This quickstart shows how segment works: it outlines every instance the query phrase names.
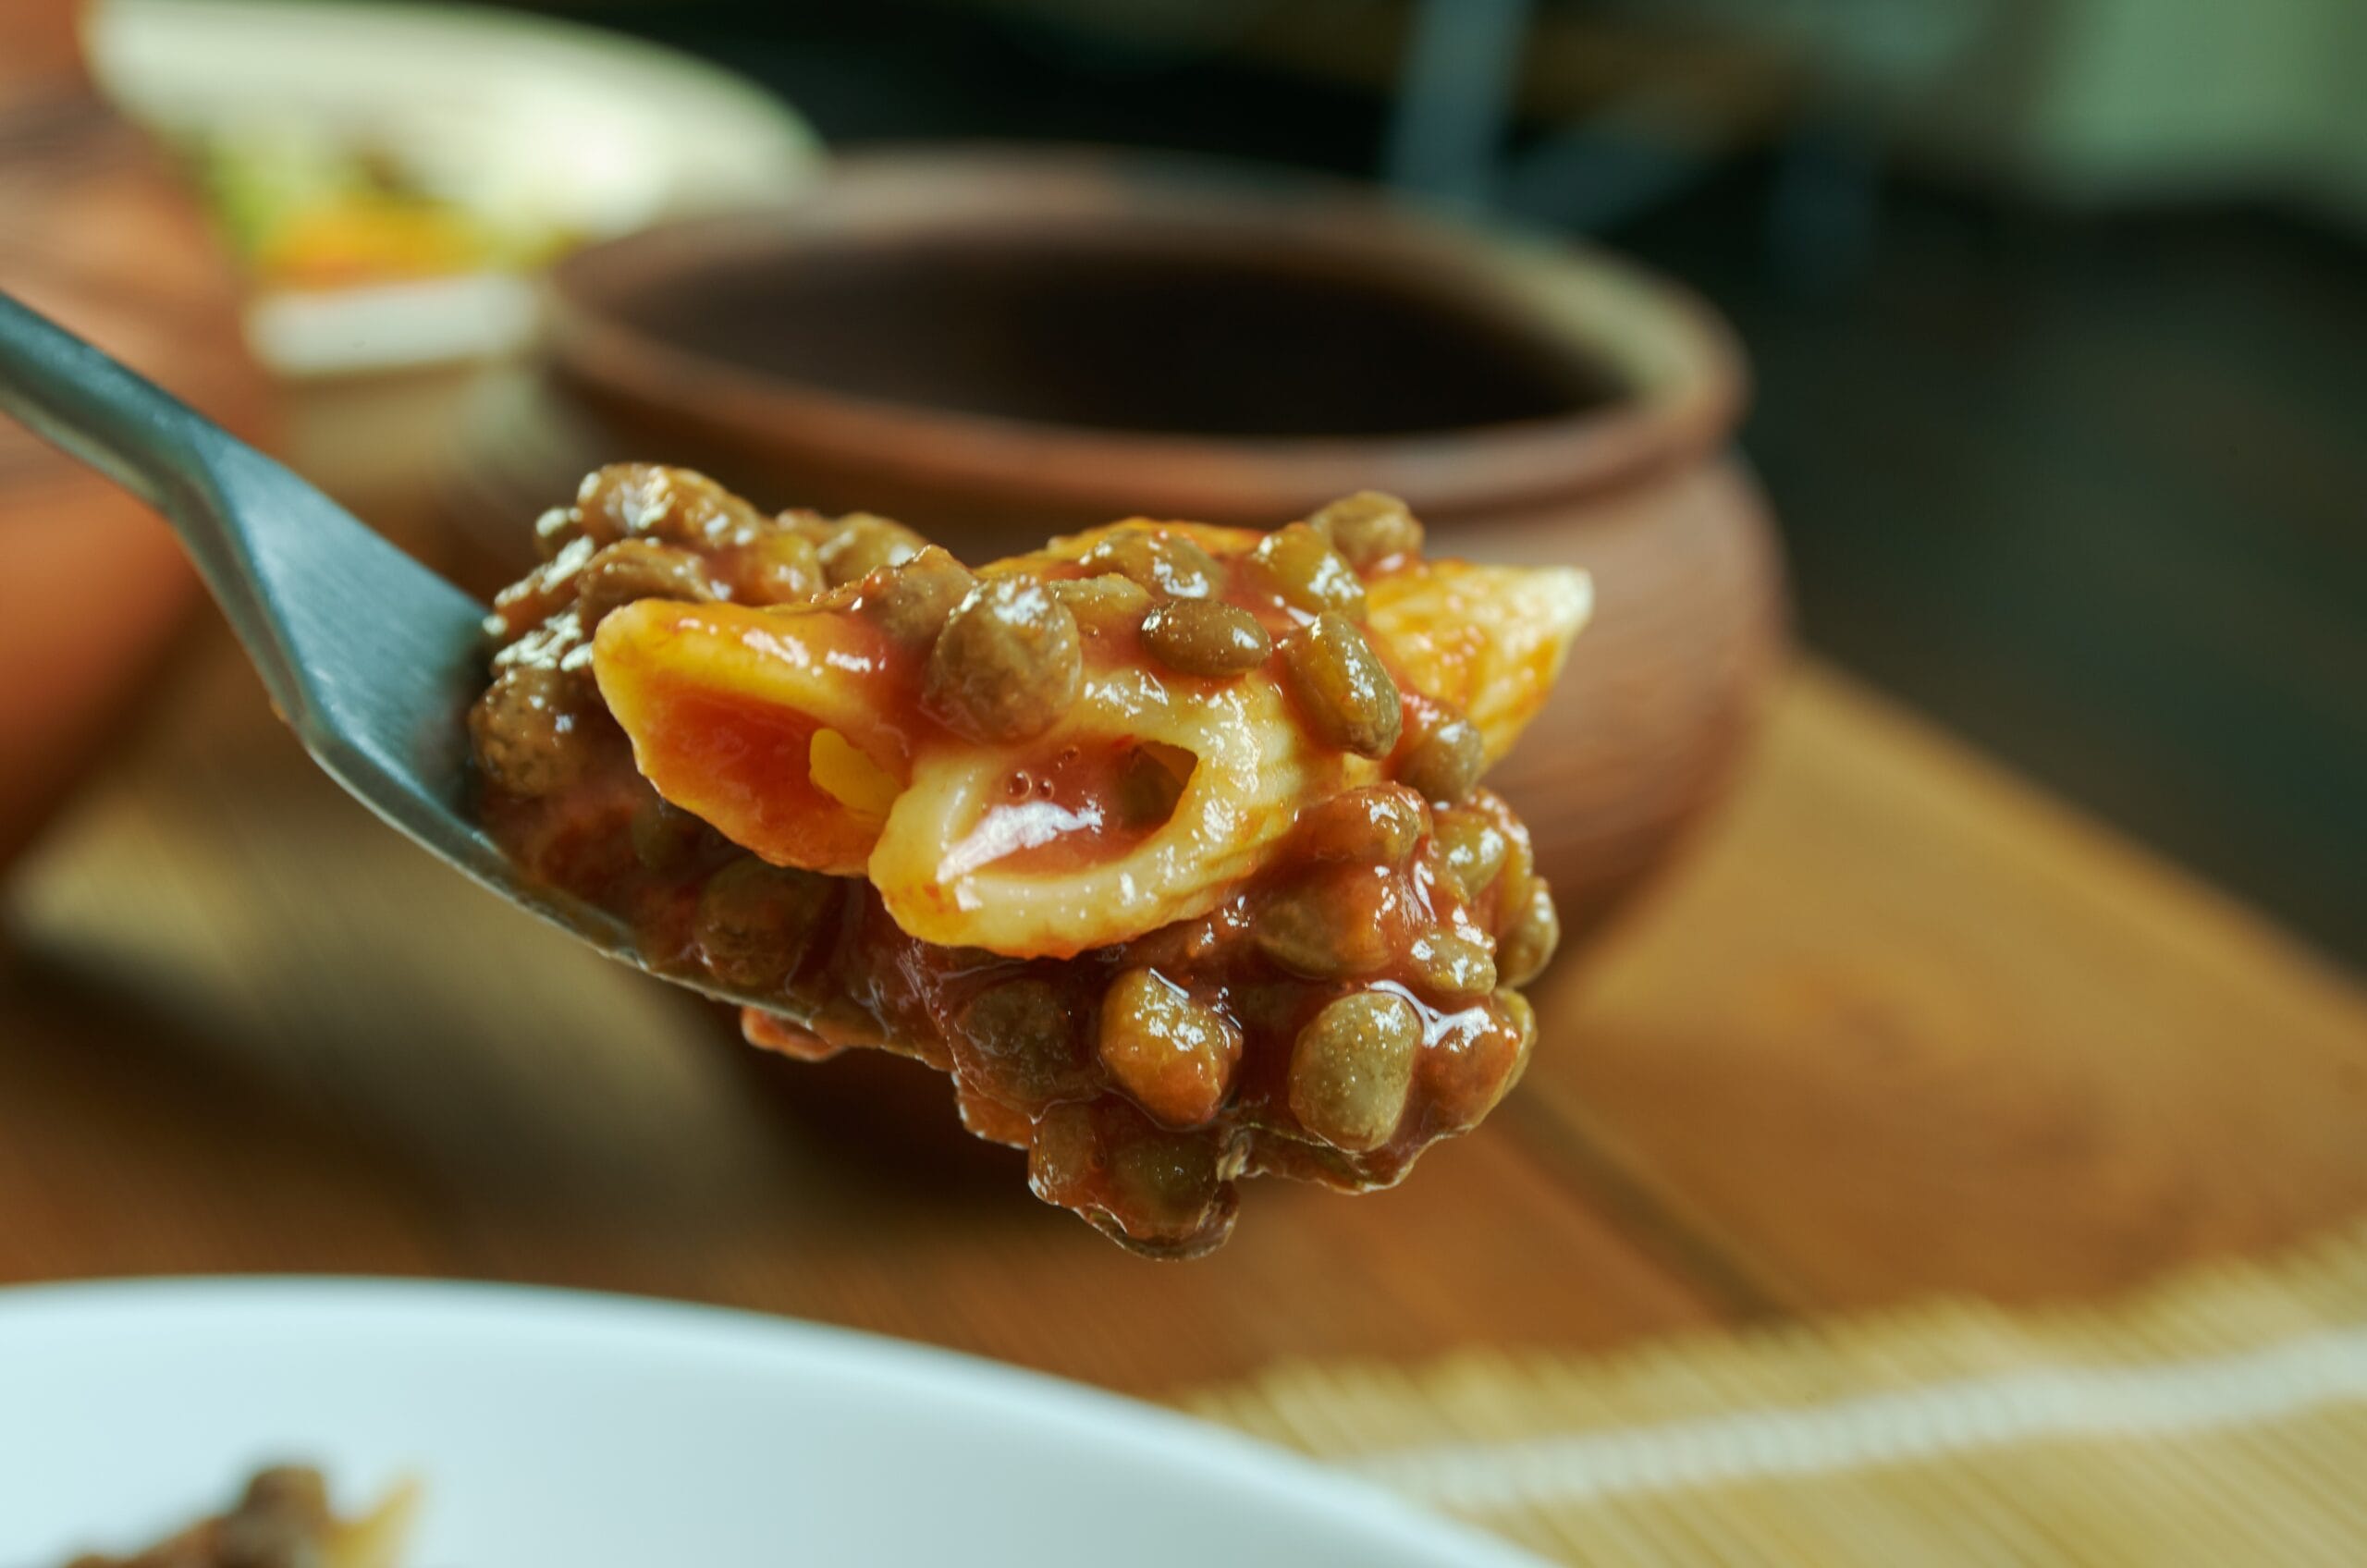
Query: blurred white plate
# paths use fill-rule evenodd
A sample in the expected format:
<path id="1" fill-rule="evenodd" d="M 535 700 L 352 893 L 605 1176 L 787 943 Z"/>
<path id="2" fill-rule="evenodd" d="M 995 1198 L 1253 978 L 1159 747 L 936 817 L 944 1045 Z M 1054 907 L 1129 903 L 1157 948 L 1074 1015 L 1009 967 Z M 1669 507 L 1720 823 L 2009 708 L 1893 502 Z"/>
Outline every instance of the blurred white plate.
<path id="1" fill-rule="evenodd" d="M 930 1564 L 1193 1568 L 1357 1563 L 1363 1568 L 1536 1568 L 1533 1561 L 1286 1455 L 1176 1415 L 1031 1374 L 869 1336 L 711 1309 L 505 1287 L 374 1281 L 245 1280 L 94 1284 L 0 1292 L 0 1563 L 42 1568 L 86 1548 L 129 1546 L 223 1501 L 247 1468 L 282 1457 L 324 1464 L 343 1500 L 362 1500 L 409 1474 L 425 1481 L 426 1507 L 411 1561 L 418 1568 L 645 1568 L 652 1564 Z"/>
<path id="2" fill-rule="evenodd" d="M 754 84 L 685 55 L 601 31 L 486 7 L 273 0 L 100 0 L 85 24 L 90 53 L 101 84 L 132 116 L 175 139 L 286 131 L 404 151 L 406 161 L 433 171 L 435 188 L 468 207 L 590 240 L 616 236 L 667 216 L 778 197 L 817 168 L 820 144 L 803 119 Z M 527 283 L 496 274 L 267 297 L 258 301 L 253 332 L 265 361 L 288 374 L 318 374 L 420 363 L 514 348 L 532 331 L 534 296 Z"/>

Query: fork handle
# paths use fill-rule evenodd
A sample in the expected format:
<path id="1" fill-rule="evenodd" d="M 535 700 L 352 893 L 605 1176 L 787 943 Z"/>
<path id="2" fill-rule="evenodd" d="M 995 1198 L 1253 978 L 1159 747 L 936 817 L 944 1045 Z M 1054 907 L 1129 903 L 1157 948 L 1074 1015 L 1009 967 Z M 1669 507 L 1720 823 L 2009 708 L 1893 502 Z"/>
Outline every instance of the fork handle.
<path id="1" fill-rule="evenodd" d="M 129 367 L 9 296 L 0 291 L 0 410 L 155 508 L 174 529 L 215 595 L 238 628 L 277 700 L 287 700 L 288 681 L 282 653 L 258 631 L 270 619 L 255 592 L 239 538 L 213 500 L 226 468 L 249 463 L 272 467 L 270 459 Z"/>
<path id="2" fill-rule="evenodd" d="M 116 360 L 4 293 L 0 293 L 0 408 L 50 442 L 168 515 L 181 511 L 171 501 L 202 481 L 205 447 L 213 441 L 230 442 L 236 438 Z"/>

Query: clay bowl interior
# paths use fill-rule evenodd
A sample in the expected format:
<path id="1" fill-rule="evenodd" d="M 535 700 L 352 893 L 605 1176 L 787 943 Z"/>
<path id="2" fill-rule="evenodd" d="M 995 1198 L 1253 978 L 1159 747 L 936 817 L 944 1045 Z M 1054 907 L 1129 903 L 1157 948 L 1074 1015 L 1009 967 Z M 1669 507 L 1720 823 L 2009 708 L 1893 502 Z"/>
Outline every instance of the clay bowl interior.
<path id="1" fill-rule="evenodd" d="M 681 222 L 576 253 L 555 272 L 553 351 L 527 426 L 489 420 L 482 440 L 500 462 L 545 464 L 534 491 L 503 506 L 505 537 L 594 462 L 641 457 L 699 466 L 763 504 L 900 516 L 975 560 L 1033 547 L 1049 533 L 1136 514 L 1271 527 L 1360 487 L 1403 494 L 1430 525 L 1437 553 L 1581 564 L 1595 574 L 1598 609 L 1558 695 L 1496 777 L 1530 821 L 1573 933 L 1590 929 L 1657 865 L 1727 775 L 1781 633 L 1779 571 L 1756 490 L 1723 451 L 1741 403 L 1740 361 L 1722 325 L 1683 292 L 1599 251 L 1428 222 L 1340 185 L 1141 157 L 1056 152 L 876 154 L 846 160 L 792 205 Z"/>
<path id="2" fill-rule="evenodd" d="M 922 527 L 984 528 L 1023 546 L 1044 531 L 1137 513 L 1269 524 L 1359 486 L 1396 487 L 1447 524 L 1673 458 L 1723 436 L 1739 396 L 1735 357 L 1720 327 L 1682 296 L 1605 257 L 1481 238 L 1393 212 L 1344 187 L 1152 159 L 1050 153 L 889 155 L 849 160 L 801 202 L 772 210 L 677 224 L 577 254 L 555 276 L 557 383 L 598 419 L 684 442 L 726 478 L 799 503 L 902 511 Z"/>
<path id="3" fill-rule="evenodd" d="M 1274 441 L 1391 437 L 1576 415 L 1619 399 L 1615 373 L 1429 277 L 1392 275 L 1345 257 L 1253 249 L 1224 231 L 1171 234 L 1083 227 L 898 237 L 855 236 L 779 255 L 760 245 L 733 246 L 717 254 L 695 291 L 652 289 L 618 300 L 619 319 L 681 351 L 759 378 L 894 405 L 1074 430 Z"/>

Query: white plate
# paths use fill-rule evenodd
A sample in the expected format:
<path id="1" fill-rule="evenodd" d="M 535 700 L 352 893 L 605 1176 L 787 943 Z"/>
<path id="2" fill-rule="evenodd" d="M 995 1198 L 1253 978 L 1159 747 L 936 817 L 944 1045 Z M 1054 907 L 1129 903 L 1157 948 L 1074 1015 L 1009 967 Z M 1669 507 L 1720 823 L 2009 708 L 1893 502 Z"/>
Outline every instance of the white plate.
<path id="1" fill-rule="evenodd" d="M 820 167 L 820 143 L 802 117 L 749 81 L 673 51 L 588 27 L 483 6 L 285 0 L 99 0 L 87 19 L 87 43 L 100 82 L 135 117 L 172 137 L 297 130 L 327 141 L 398 147 L 436 173 L 434 187 L 471 206 L 592 240 L 624 233 L 668 216 L 776 199 L 806 182 Z M 330 374 L 424 363 L 515 349 L 535 327 L 535 295 L 523 280 L 496 274 L 264 296 L 250 323 L 257 351 L 283 374 Z"/>
<path id="2" fill-rule="evenodd" d="M 43 1568 L 89 1546 L 124 1547 L 220 1501 L 246 1468 L 283 1456 L 323 1463 L 346 1498 L 417 1474 L 428 1486 L 417 1568 L 728 1568 L 740 1564 L 1202 1568 L 1357 1563 L 1365 1568 L 1536 1568 L 1532 1561 L 1282 1453 L 1165 1412 L 1011 1368 L 860 1334 L 697 1307 L 504 1287 L 370 1281 L 251 1280 L 99 1284 L 0 1292 L 0 1565 Z"/>

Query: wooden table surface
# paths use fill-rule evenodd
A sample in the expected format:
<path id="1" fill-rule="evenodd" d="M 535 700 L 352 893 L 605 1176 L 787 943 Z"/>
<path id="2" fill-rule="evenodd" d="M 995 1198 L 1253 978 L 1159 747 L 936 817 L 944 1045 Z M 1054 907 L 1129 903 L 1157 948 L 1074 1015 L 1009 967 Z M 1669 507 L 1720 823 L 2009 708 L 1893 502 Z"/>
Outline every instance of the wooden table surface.
<path id="1" fill-rule="evenodd" d="M 1358 1199 L 1256 1182 L 1231 1246 L 1192 1266 L 1144 1264 L 1024 1194 L 1018 1157 L 963 1139 L 939 1082 L 880 1058 L 807 1067 L 747 1051 L 710 1007 L 594 956 L 463 882 L 380 827 L 303 761 L 218 627 L 201 627 L 140 734 L 12 880 L 0 988 L 0 1281 L 179 1271 L 309 1270 L 488 1277 L 661 1293 L 857 1324 L 1152 1394 L 1245 1374 L 1278 1356 L 1421 1356 L 1468 1344 L 1594 1347 L 1680 1327 L 1806 1315 L 1957 1289 L 2018 1301 L 2102 1292 L 2195 1256 L 2270 1247 L 2367 1207 L 2367 998 L 2263 924 L 1812 664 L 1789 678 L 1731 807 L 1643 909 L 1539 985 L 1544 1036 L 1526 1084 L 1477 1135 L 1434 1149 L 1404 1188 Z"/>

